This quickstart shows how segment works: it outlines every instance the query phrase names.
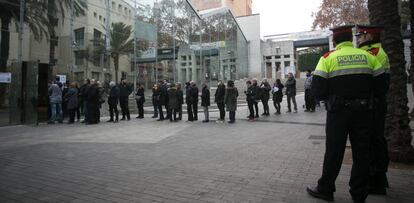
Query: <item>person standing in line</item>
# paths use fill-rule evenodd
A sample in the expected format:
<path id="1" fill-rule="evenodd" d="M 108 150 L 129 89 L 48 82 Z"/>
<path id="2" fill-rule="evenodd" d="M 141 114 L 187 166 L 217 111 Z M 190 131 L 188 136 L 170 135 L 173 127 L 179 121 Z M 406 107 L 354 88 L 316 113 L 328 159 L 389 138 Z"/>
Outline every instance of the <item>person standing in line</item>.
<path id="1" fill-rule="evenodd" d="M 69 114 L 69 119 L 68 124 L 73 124 L 75 120 L 75 116 L 76 110 L 78 107 L 78 94 L 77 84 L 76 82 L 72 82 L 67 92 L 64 96 L 64 100 L 65 100 L 67 105 L 66 106 L 67 109 Z"/>
<path id="2" fill-rule="evenodd" d="M 110 114 L 110 120 L 106 121 L 108 122 L 112 122 L 117 123 L 119 120 L 119 114 L 118 109 L 117 109 L 120 92 L 120 90 L 118 86 L 117 86 L 115 82 L 111 81 L 109 84 L 110 88 L 108 99 L 109 110 Z M 115 121 L 114 118 L 114 112 L 115 114 Z"/>
<path id="3" fill-rule="evenodd" d="M 68 81 L 67 81 L 63 84 L 62 95 L 62 108 L 63 116 L 63 120 L 65 120 L 65 119 L 69 114 L 69 110 L 67 108 L 67 102 L 64 97 L 65 97 L 65 96 L 69 90 L 70 86 L 70 82 Z"/>
<path id="4" fill-rule="evenodd" d="M 144 117 L 144 112 L 145 94 L 145 90 L 143 85 L 139 83 L 135 94 L 135 98 L 137 106 L 138 112 L 138 116 L 135 118 L 139 119 L 143 119 Z"/>
<path id="5" fill-rule="evenodd" d="M 280 103 L 282 102 L 283 98 L 283 91 L 284 85 L 282 84 L 280 79 L 276 79 L 276 81 L 273 86 L 272 90 L 273 98 L 273 103 L 276 110 L 275 114 L 280 115 L 281 113 L 281 107 Z"/>
<path id="6" fill-rule="evenodd" d="M 98 123 L 97 117 L 98 112 L 99 98 L 99 91 L 98 86 L 94 78 L 90 81 L 90 85 L 86 93 L 87 108 L 88 112 L 87 111 L 88 118 L 85 124 L 87 125 L 96 124 Z"/>
<path id="7" fill-rule="evenodd" d="M 306 77 L 307 77 L 305 81 L 304 87 L 305 91 L 305 108 L 306 106 L 305 112 L 314 112 L 316 107 L 316 100 L 313 95 L 311 89 L 311 85 L 313 77 L 311 71 L 309 70 L 307 70 Z"/>
<path id="8" fill-rule="evenodd" d="M 384 70 L 383 79 L 385 81 L 382 94 L 378 94 L 374 95 L 374 120 L 372 130 L 373 131 L 371 141 L 371 169 L 369 184 L 369 194 L 386 195 L 386 188 L 389 188 L 387 174 L 389 162 L 387 142 L 384 135 L 385 121 L 385 117 L 387 110 L 387 105 L 386 96 L 389 88 L 390 68 L 389 60 L 388 56 L 382 47 L 380 40 L 383 27 L 379 26 L 372 26 L 357 25 L 357 31 L 356 36 L 358 47 L 363 50 L 367 51 L 376 57 L 381 64 Z"/>
<path id="9" fill-rule="evenodd" d="M 192 103 L 191 108 L 192 106 L 192 110 L 194 121 L 197 121 L 198 119 L 198 106 L 199 94 L 199 90 L 195 82 L 194 81 L 190 81 L 190 87 L 191 85 L 190 94 Z"/>
<path id="10" fill-rule="evenodd" d="M 201 101 L 201 105 L 203 108 L 204 113 L 205 117 L 205 119 L 201 122 L 205 123 L 209 122 L 209 115 L 210 97 L 210 91 L 206 83 L 205 82 L 202 86 Z"/>
<path id="11" fill-rule="evenodd" d="M 63 120 L 62 101 L 62 91 L 60 87 L 58 86 L 58 82 L 56 81 L 55 83 L 50 86 L 48 91 L 49 95 L 49 99 L 51 112 L 51 116 L 49 121 L 48 124 L 53 124 L 57 121 L 62 124 Z"/>
<path id="12" fill-rule="evenodd" d="M 262 102 L 264 111 L 265 112 L 261 115 L 268 116 L 270 115 L 268 102 L 270 98 L 270 95 L 271 87 L 267 79 L 264 79 L 262 82 L 261 86 L 260 84 L 260 98 Z"/>
<path id="13" fill-rule="evenodd" d="M 184 102 L 183 94 L 182 85 L 180 82 L 177 82 L 176 86 L 177 90 L 178 98 L 178 120 L 182 120 L 182 106 Z"/>
<path id="14" fill-rule="evenodd" d="M 259 118 L 259 112 L 258 103 L 261 97 L 261 90 L 259 86 L 258 85 L 257 79 L 253 79 L 252 82 L 253 89 L 255 96 L 253 103 L 255 111 L 255 118 Z"/>
<path id="15" fill-rule="evenodd" d="M 250 80 L 246 82 L 247 90 L 245 91 L 246 99 L 248 105 L 249 113 L 248 117 L 249 121 L 254 121 L 254 110 L 253 106 L 256 98 L 256 93 L 255 95 L 254 86 L 253 88 L 252 84 Z"/>
<path id="16" fill-rule="evenodd" d="M 100 82 L 101 81 L 97 81 L 97 86 L 99 94 L 98 98 L 98 102 L 97 115 L 96 113 L 97 119 L 96 117 L 97 123 L 100 123 L 101 112 L 100 109 L 102 108 L 102 104 L 106 103 L 105 102 L 105 91 L 104 86 L 103 88 Z"/>
<path id="17" fill-rule="evenodd" d="M 228 112 L 229 110 L 229 119 L 228 123 L 231 124 L 235 123 L 235 118 L 237 107 L 237 97 L 239 96 L 238 91 L 236 87 L 234 87 L 234 82 L 230 80 L 229 80 L 227 84 L 227 87 L 225 91 L 224 102 Z"/>
<path id="18" fill-rule="evenodd" d="M 192 101 L 191 92 L 191 86 L 190 82 L 186 82 L 185 87 L 186 92 L 186 96 L 185 98 L 187 106 L 188 120 L 189 122 L 193 122 L 194 121 L 193 112 L 192 113 L 193 108 L 192 106 L 194 102 Z"/>
<path id="19" fill-rule="evenodd" d="M 289 73 L 288 75 L 288 79 L 285 83 L 287 100 L 288 105 L 288 109 L 287 113 L 293 112 L 291 110 L 291 102 L 293 102 L 294 108 L 294 112 L 297 113 L 297 109 L 296 96 L 296 81 L 292 73 Z"/>
<path id="20" fill-rule="evenodd" d="M 158 111 L 160 116 L 158 120 L 156 121 L 162 121 L 165 119 L 164 116 L 163 110 L 163 106 L 167 107 L 168 106 L 167 101 L 168 103 L 168 90 L 167 85 L 165 81 L 160 81 L 159 84 L 159 100 Z M 164 109 L 166 110 L 167 117 L 168 119 L 168 108 Z"/>
<path id="21" fill-rule="evenodd" d="M 87 112 L 88 114 L 87 105 L 87 93 L 88 89 L 90 86 L 90 79 L 86 79 L 85 78 L 84 83 L 80 88 L 80 89 L 79 93 L 81 101 L 80 102 L 81 111 L 84 116 L 84 121 L 83 119 L 82 123 L 86 123 L 87 119 L 88 121 L 88 117 Z"/>
<path id="22" fill-rule="evenodd" d="M 128 105 L 129 100 L 129 96 L 133 91 L 131 86 L 126 79 L 122 79 L 121 82 L 120 86 L 119 84 L 120 92 L 119 100 L 120 104 L 122 113 L 122 117 L 121 120 L 128 120 L 128 121 L 130 120 L 129 103 Z"/>
<path id="23" fill-rule="evenodd" d="M 349 191 L 354 202 L 359 203 L 365 202 L 368 195 L 368 191 L 370 168 L 370 142 L 372 134 L 371 130 L 373 119 L 373 95 L 384 92 L 383 87 L 386 80 L 381 80 L 384 71 L 381 64 L 376 57 L 365 51 L 353 47 L 353 39 L 352 30 L 354 26 L 343 26 L 332 29 L 333 35 L 333 43 L 336 49 L 323 55 L 320 59 L 314 73 L 312 84 L 312 92 L 318 99 L 326 101 L 327 113 L 325 153 L 322 174 L 318 182 L 316 187 L 307 187 L 308 194 L 314 197 L 330 201 L 334 200 L 333 194 L 335 191 L 335 183 L 341 168 L 348 136 L 351 143 L 353 164 L 349 183 L 350 189 Z"/>
<path id="24" fill-rule="evenodd" d="M 176 88 L 175 84 L 171 84 L 167 91 L 168 95 L 168 106 L 167 104 L 168 108 L 169 106 L 168 113 L 170 116 L 169 118 L 170 122 L 176 122 L 177 120 L 177 113 L 179 106 L 179 94 Z"/>
<path id="25" fill-rule="evenodd" d="M 78 92 L 78 96 L 77 94 L 78 100 L 78 105 L 75 111 L 76 113 L 77 122 L 80 122 L 81 116 L 81 109 L 82 103 L 81 99 L 80 92 L 79 84 L 77 82 L 76 84 L 76 88 Z"/>
<path id="26" fill-rule="evenodd" d="M 170 119 L 170 115 L 168 109 L 169 111 L 168 102 L 169 104 L 168 99 L 169 99 L 168 96 L 168 89 L 170 85 L 167 80 L 163 80 L 162 82 L 161 89 L 161 99 L 162 107 L 163 105 L 165 109 L 167 116 L 166 114 L 166 119 Z"/>
<path id="27" fill-rule="evenodd" d="M 218 86 L 215 93 L 215 104 L 216 102 L 219 110 L 220 116 L 218 120 L 216 122 L 220 123 L 224 122 L 225 118 L 225 106 L 224 99 L 226 88 L 224 84 L 220 79 L 218 82 Z"/>
<path id="28" fill-rule="evenodd" d="M 152 88 L 152 101 L 154 112 L 153 116 L 151 117 L 153 118 L 157 118 L 158 116 L 159 97 L 159 93 L 158 88 L 159 90 L 158 84 L 154 84 L 154 86 Z"/>

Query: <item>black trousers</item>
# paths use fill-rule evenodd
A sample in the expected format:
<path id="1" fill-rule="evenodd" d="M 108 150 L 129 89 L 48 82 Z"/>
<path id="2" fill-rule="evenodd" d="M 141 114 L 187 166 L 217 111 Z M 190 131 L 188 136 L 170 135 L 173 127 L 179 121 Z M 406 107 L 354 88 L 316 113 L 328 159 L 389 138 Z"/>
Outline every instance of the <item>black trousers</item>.
<path id="1" fill-rule="evenodd" d="M 273 104 L 275 108 L 277 113 L 280 113 L 281 111 L 281 107 L 280 102 L 273 101 Z"/>
<path id="2" fill-rule="evenodd" d="M 72 123 L 74 122 L 75 118 L 75 112 L 76 114 L 77 109 L 70 109 L 68 110 L 69 116 L 69 122 Z"/>
<path id="3" fill-rule="evenodd" d="M 256 101 L 253 103 L 254 105 L 256 117 L 259 117 L 259 113 L 258 102 Z"/>
<path id="4" fill-rule="evenodd" d="M 170 109 L 172 108 L 168 109 L 168 113 L 170 116 L 169 120 L 172 121 L 174 120 L 175 122 L 177 119 L 177 115 L 178 109 Z"/>
<path id="5" fill-rule="evenodd" d="M 192 102 L 191 108 L 192 106 L 192 111 L 194 120 L 198 120 L 198 101 L 193 103 Z"/>
<path id="6" fill-rule="evenodd" d="M 178 120 L 182 120 L 182 104 L 179 104 L 177 111 L 178 111 Z"/>
<path id="7" fill-rule="evenodd" d="M 193 121 L 194 119 L 193 114 L 192 110 L 193 112 L 193 108 L 191 103 L 187 103 L 187 109 L 188 117 L 188 121 Z"/>
<path id="8" fill-rule="evenodd" d="M 269 107 L 268 103 L 269 99 L 261 99 L 263 105 L 264 113 L 265 114 L 269 114 Z"/>
<path id="9" fill-rule="evenodd" d="M 387 142 L 384 135 L 385 116 L 387 107 L 386 103 L 385 98 L 379 98 L 376 103 L 376 107 L 374 111 L 373 133 L 371 139 L 371 163 L 370 184 L 370 188 L 381 188 L 388 187 L 388 182 L 386 174 L 388 170 L 389 159 L 388 154 Z"/>
<path id="10" fill-rule="evenodd" d="M 230 111 L 229 113 L 229 117 L 230 121 L 234 122 L 235 121 L 235 117 L 236 113 L 235 111 Z"/>
<path id="11" fill-rule="evenodd" d="M 170 119 L 171 117 L 171 115 L 169 110 L 169 106 L 170 105 L 166 104 L 164 106 L 167 113 L 167 117 L 165 118 Z"/>
<path id="12" fill-rule="evenodd" d="M 316 101 L 310 89 L 305 89 L 305 106 L 307 110 L 311 110 L 314 111 L 316 106 Z"/>
<path id="13" fill-rule="evenodd" d="M 115 114 L 115 120 L 118 121 L 119 119 L 119 114 L 117 106 L 119 104 L 115 103 L 113 104 L 109 104 L 110 120 L 114 120 L 114 112 Z"/>
<path id="14" fill-rule="evenodd" d="M 225 118 L 225 104 L 222 102 L 218 102 L 217 104 L 219 111 L 220 116 L 220 120 L 224 120 Z"/>
<path id="15" fill-rule="evenodd" d="M 144 118 L 144 110 L 143 106 L 144 108 L 144 103 L 140 101 L 137 101 L 136 104 L 137 104 L 138 112 L 138 117 L 140 118 Z"/>
<path id="16" fill-rule="evenodd" d="M 353 162 L 350 181 L 350 192 L 354 200 L 365 200 L 367 196 L 369 174 L 370 148 L 370 127 L 372 123 L 372 112 L 367 110 L 354 110 L 350 108 L 345 107 L 332 111 L 328 111 L 327 115 L 326 130 L 326 149 L 324 159 L 322 175 L 318 182 L 318 190 L 322 192 L 335 192 L 335 182 L 340 170 L 342 163 L 348 135 L 351 143 Z"/>
<path id="17" fill-rule="evenodd" d="M 159 103 L 158 106 L 159 119 L 162 120 L 166 119 L 164 117 L 163 108 L 162 107 L 163 105 Z"/>
<path id="18" fill-rule="evenodd" d="M 130 119 L 130 114 L 128 102 L 128 97 L 122 96 L 123 97 L 119 97 L 120 103 L 122 114 L 122 118 L 125 119 L 125 118 Z"/>
<path id="19" fill-rule="evenodd" d="M 254 110 L 253 105 L 254 107 L 254 101 L 247 101 L 248 105 L 249 113 L 249 118 L 252 119 L 254 118 Z"/>

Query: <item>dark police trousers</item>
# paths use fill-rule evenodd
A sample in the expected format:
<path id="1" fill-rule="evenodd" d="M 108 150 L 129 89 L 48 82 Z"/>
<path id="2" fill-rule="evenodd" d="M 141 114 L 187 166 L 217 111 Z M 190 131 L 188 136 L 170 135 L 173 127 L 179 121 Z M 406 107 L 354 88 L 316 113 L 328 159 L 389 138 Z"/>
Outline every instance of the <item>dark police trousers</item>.
<path id="1" fill-rule="evenodd" d="M 388 155 L 387 142 L 384 135 L 384 131 L 385 117 L 387 106 L 385 97 L 381 98 L 377 98 L 375 104 L 374 116 L 373 131 L 371 141 L 371 163 L 370 184 L 370 188 L 383 188 L 388 187 L 388 182 L 387 178 L 386 173 L 388 169 L 389 159 Z"/>
<path id="2" fill-rule="evenodd" d="M 115 120 L 118 121 L 119 119 L 119 115 L 117 107 L 118 103 L 116 102 L 112 103 L 109 103 L 110 119 L 110 120 L 114 120 L 114 112 L 115 114 Z"/>
<path id="3" fill-rule="evenodd" d="M 365 200 L 367 194 L 368 188 L 370 152 L 370 127 L 372 123 L 372 112 L 368 107 L 364 108 L 355 108 L 352 106 L 342 106 L 342 105 L 327 112 L 326 132 L 326 149 L 324 159 L 323 170 L 322 175 L 318 182 L 318 191 L 328 193 L 335 192 L 335 181 L 339 173 L 342 163 L 348 135 L 351 143 L 353 162 L 350 181 L 350 192 L 354 200 Z"/>

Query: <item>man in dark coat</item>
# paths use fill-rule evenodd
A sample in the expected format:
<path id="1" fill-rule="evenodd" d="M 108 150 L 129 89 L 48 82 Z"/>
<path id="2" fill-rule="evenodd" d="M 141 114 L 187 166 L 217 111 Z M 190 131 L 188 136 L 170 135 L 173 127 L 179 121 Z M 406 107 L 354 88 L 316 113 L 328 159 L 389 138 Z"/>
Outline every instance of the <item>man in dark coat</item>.
<path id="1" fill-rule="evenodd" d="M 255 113 L 255 118 L 259 118 L 259 112 L 258 103 L 260 99 L 261 95 L 261 91 L 259 86 L 258 85 L 257 79 L 253 79 L 252 82 L 253 89 L 252 89 L 254 93 L 253 93 L 255 96 L 253 104 L 254 105 Z"/>
<path id="2" fill-rule="evenodd" d="M 195 82 L 193 81 L 191 81 L 190 84 L 191 88 L 190 89 L 191 105 L 193 114 L 194 121 L 197 121 L 198 119 L 198 110 L 199 90 Z"/>
<path id="3" fill-rule="evenodd" d="M 270 115 L 268 102 L 270 98 L 270 93 L 271 87 L 270 85 L 266 79 L 265 78 L 262 82 L 262 84 L 260 86 L 260 98 L 262 102 L 264 111 L 265 112 L 261 115 L 268 116 Z"/>
<path id="4" fill-rule="evenodd" d="M 69 120 L 68 124 L 73 124 L 75 119 L 75 114 L 76 110 L 78 107 L 78 90 L 76 87 L 76 82 L 75 84 L 74 82 L 70 84 L 70 88 L 67 89 L 69 90 L 65 93 L 64 97 L 64 101 L 66 101 L 66 107 L 69 113 Z"/>
<path id="5" fill-rule="evenodd" d="M 130 116 L 128 100 L 129 96 L 133 91 L 131 86 L 127 81 L 126 79 L 123 79 L 119 87 L 120 89 L 120 94 L 119 98 L 122 114 L 122 119 L 120 120 L 130 120 Z"/>
<path id="6" fill-rule="evenodd" d="M 179 117 L 178 115 L 178 120 L 182 120 L 182 106 L 184 102 L 183 96 L 183 92 L 181 83 L 179 81 L 176 86 L 177 87 L 178 99 L 179 103 L 178 110 Z"/>
<path id="7" fill-rule="evenodd" d="M 151 117 L 153 118 L 157 118 L 158 116 L 158 111 L 159 101 L 159 97 L 158 84 L 154 84 L 153 88 L 152 89 L 152 101 L 154 112 L 153 116 Z"/>
<path id="8" fill-rule="evenodd" d="M 208 107 L 210 106 L 210 91 L 206 83 L 205 82 L 202 86 L 201 103 L 202 108 L 203 107 L 204 114 L 205 116 L 205 120 L 204 118 L 203 123 L 209 122 L 209 111 Z"/>
<path id="9" fill-rule="evenodd" d="M 220 118 L 216 121 L 219 122 L 223 122 L 225 118 L 225 106 L 224 99 L 226 87 L 225 87 L 224 83 L 220 80 L 219 82 L 218 80 L 218 85 L 217 89 L 215 93 L 215 104 L 216 102 L 220 113 Z"/>
<path id="10" fill-rule="evenodd" d="M 290 113 L 291 111 L 291 102 L 293 102 L 294 108 L 294 112 L 297 113 L 297 105 L 295 95 L 296 97 L 296 81 L 292 73 L 289 73 L 288 79 L 285 84 L 286 90 L 287 101 L 288 105 L 288 109 L 287 113 Z"/>
<path id="11" fill-rule="evenodd" d="M 144 112 L 145 94 L 145 90 L 143 85 L 141 84 L 139 84 L 137 89 L 136 91 L 135 98 L 138 110 L 138 116 L 135 118 L 142 119 L 144 118 Z"/>
<path id="12" fill-rule="evenodd" d="M 224 102 L 228 112 L 229 110 L 229 119 L 228 123 L 233 124 L 231 123 L 235 123 L 235 116 L 237 108 L 237 97 L 239 96 L 238 91 L 236 87 L 234 87 L 234 82 L 230 80 L 231 81 L 228 81 L 227 87 L 225 91 Z"/>
<path id="13" fill-rule="evenodd" d="M 109 93 L 108 100 L 110 115 L 110 120 L 107 121 L 110 122 L 118 122 L 119 118 L 119 113 L 117 107 L 120 93 L 120 89 L 119 88 L 116 84 L 115 82 L 111 81 L 109 86 L 111 88 Z M 115 114 L 115 121 L 114 118 L 114 112 Z"/>
<path id="14" fill-rule="evenodd" d="M 84 120 L 81 122 L 84 123 L 86 122 L 88 117 L 87 112 L 87 97 L 86 92 L 87 92 L 90 85 L 90 79 L 85 79 L 84 82 L 84 84 L 80 87 L 79 92 L 80 101 L 78 102 L 82 103 L 80 105 L 81 111 L 84 116 Z"/>
<path id="15" fill-rule="evenodd" d="M 177 119 L 176 115 L 180 104 L 179 103 L 179 94 L 175 86 L 175 84 L 171 84 L 167 91 L 168 95 L 168 105 L 169 109 L 168 109 L 170 117 L 171 118 L 169 118 L 171 122 L 176 121 L 177 121 Z"/>
<path id="16" fill-rule="evenodd" d="M 188 121 L 194 121 L 194 119 L 192 109 L 193 109 L 192 107 L 193 101 L 192 103 L 191 90 L 191 86 L 190 82 L 186 82 L 185 86 L 186 94 L 185 100 L 187 105 Z"/>
<path id="17" fill-rule="evenodd" d="M 98 111 L 99 105 L 99 90 L 96 81 L 93 79 L 92 78 L 90 87 L 88 88 L 86 92 L 87 112 L 88 117 L 87 118 L 86 123 L 87 125 L 91 124 L 95 124 L 98 123 L 97 118 Z"/>

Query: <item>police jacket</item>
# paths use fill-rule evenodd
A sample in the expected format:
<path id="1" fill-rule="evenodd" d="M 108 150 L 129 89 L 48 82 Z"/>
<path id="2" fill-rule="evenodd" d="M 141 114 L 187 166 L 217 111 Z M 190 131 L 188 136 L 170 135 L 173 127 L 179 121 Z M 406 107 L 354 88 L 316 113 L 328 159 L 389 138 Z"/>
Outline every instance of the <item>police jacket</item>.
<path id="1" fill-rule="evenodd" d="M 321 57 L 315 70 L 311 87 L 313 95 L 319 100 L 326 100 L 331 96 L 346 99 L 369 99 L 375 91 L 384 91 L 376 87 L 382 87 L 383 80 L 374 81 L 374 78 L 384 73 L 382 66 L 378 60 L 374 56 L 363 50 L 354 48 L 352 42 L 347 41 L 337 45 L 335 51 L 328 52 Z"/>
<path id="2" fill-rule="evenodd" d="M 384 95 L 375 95 L 385 97 L 385 95 L 388 91 L 390 76 L 390 65 L 388 56 L 382 47 L 380 43 L 372 43 L 368 42 L 365 44 L 361 44 L 363 45 L 359 48 L 366 51 L 367 51 L 376 57 L 381 64 L 382 65 L 382 69 L 384 69 L 384 74 L 377 77 L 379 79 L 383 79 L 381 78 L 382 76 L 384 81 L 385 79 L 384 87 L 383 87 L 385 91 L 384 93 L 383 91 Z"/>

